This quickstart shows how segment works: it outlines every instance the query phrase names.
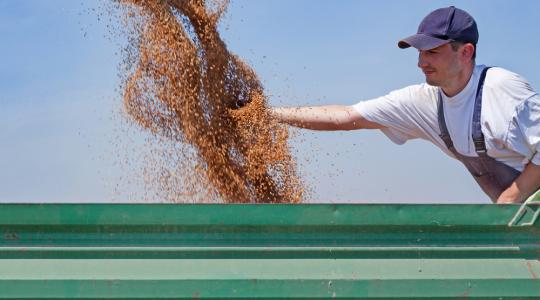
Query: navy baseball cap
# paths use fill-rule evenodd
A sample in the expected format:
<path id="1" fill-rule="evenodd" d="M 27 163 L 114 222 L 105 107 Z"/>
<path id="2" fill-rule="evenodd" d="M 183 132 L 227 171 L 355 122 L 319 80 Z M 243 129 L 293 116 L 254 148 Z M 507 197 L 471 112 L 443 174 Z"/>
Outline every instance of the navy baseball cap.
<path id="1" fill-rule="evenodd" d="M 418 28 L 417 34 L 408 37 L 398 42 L 398 47 L 402 49 L 413 47 L 420 50 L 429 50 L 454 41 L 477 44 L 479 37 L 477 25 L 473 17 L 463 10 L 450 6 L 450 7 L 438 9 L 432 12 L 423 19 Z"/>

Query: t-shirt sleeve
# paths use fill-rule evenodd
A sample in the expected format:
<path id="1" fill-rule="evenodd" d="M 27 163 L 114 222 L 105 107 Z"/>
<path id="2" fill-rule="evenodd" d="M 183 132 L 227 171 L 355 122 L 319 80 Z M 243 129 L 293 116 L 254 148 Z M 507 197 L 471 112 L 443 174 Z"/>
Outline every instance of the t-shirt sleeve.
<path id="1" fill-rule="evenodd" d="M 424 114 L 418 111 L 418 107 L 417 102 L 425 100 L 426 96 L 422 85 L 414 85 L 398 90 L 392 92 L 382 97 L 357 103 L 352 107 L 368 120 L 386 127 L 380 130 L 391 140 L 395 143 L 400 145 L 411 139 L 424 138 L 426 134 L 415 118 Z"/>
<path id="2" fill-rule="evenodd" d="M 525 101 L 517 107 L 515 115 L 510 123 L 508 134 L 508 143 L 517 151 L 526 157 L 527 162 L 530 161 L 536 165 L 540 165 L 540 96 L 536 94 Z"/>

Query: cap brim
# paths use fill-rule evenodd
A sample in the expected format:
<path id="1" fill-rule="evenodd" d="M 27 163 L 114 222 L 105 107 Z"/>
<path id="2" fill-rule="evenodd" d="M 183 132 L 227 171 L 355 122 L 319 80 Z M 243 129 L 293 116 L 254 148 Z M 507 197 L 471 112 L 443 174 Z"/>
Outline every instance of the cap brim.
<path id="1" fill-rule="evenodd" d="M 416 34 L 406 38 L 398 42 L 398 47 L 402 49 L 408 48 L 412 46 L 413 47 L 419 50 L 428 50 L 433 49 L 448 43 L 452 40 L 446 40 L 433 37 L 428 35 L 422 34 Z"/>

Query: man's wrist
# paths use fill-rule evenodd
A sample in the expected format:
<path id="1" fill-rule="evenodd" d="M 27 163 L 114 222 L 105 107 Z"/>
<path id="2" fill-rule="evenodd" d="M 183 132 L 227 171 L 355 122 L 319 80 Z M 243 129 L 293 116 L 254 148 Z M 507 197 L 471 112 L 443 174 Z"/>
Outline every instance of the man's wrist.
<path id="1" fill-rule="evenodd" d="M 522 203 L 525 199 L 527 196 L 522 193 L 515 182 L 503 192 L 499 197 L 496 202 L 498 204 L 509 204 Z"/>

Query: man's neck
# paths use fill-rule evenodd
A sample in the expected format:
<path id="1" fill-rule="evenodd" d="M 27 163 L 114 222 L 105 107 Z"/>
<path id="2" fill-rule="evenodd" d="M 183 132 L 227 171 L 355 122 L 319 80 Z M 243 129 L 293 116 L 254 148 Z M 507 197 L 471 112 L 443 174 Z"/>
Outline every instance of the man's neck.
<path id="1" fill-rule="evenodd" d="M 447 86 L 441 87 L 445 95 L 449 97 L 453 97 L 460 93 L 467 85 L 473 73 L 475 65 L 476 64 L 472 63 L 467 66 L 468 67 L 463 68 L 462 72 L 458 73 L 454 79 L 450 81 Z"/>

